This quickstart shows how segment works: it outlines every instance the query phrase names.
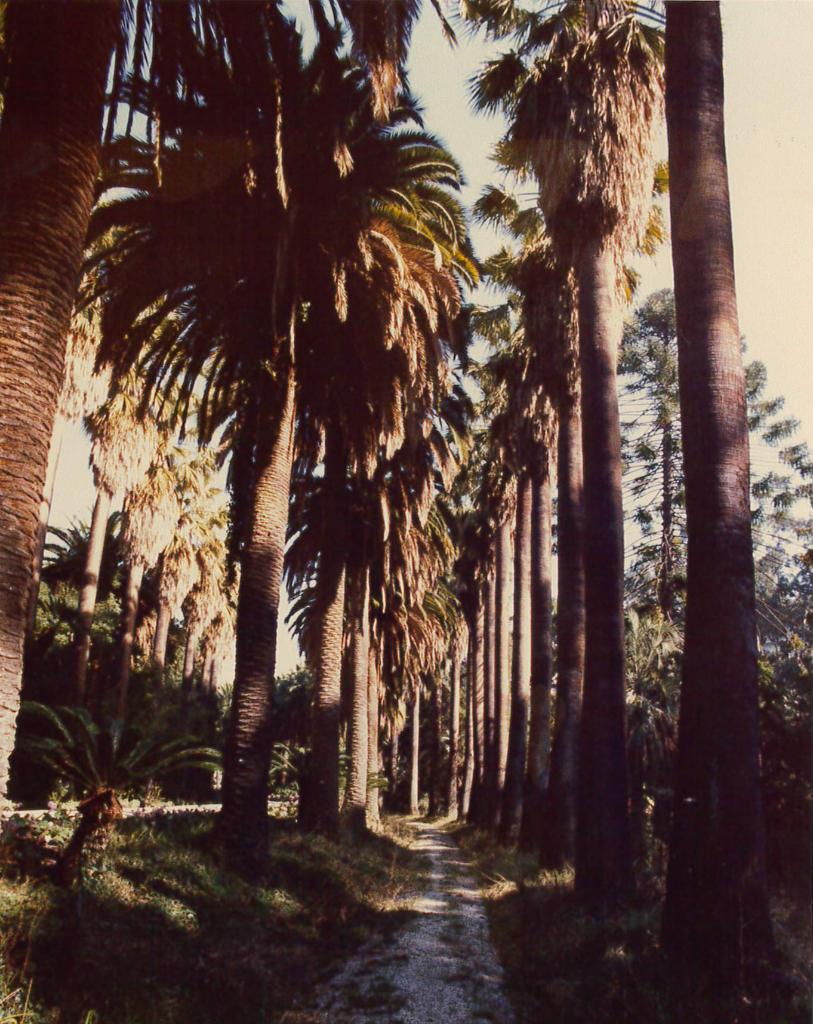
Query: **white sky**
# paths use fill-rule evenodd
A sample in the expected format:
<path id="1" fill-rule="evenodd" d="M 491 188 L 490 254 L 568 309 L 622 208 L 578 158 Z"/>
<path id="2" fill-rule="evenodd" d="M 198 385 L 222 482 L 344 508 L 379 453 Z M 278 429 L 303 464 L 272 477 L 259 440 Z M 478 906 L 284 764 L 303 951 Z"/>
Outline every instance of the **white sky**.
<path id="1" fill-rule="evenodd" d="M 810 124 L 813 107 L 813 3 L 802 0 L 731 0 L 723 3 L 726 92 L 726 123 L 740 327 L 748 342 L 748 358 L 760 358 L 768 368 L 769 393 L 786 395 L 786 411 L 803 421 L 799 437 L 813 446 L 813 344 L 810 294 L 813 289 L 813 204 L 808 197 L 813 181 L 813 135 Z M 467 82 L 480 63 L 493 53 L 493 47 L 461 35 L 460 46 L 452 51 L 443 40 L 432 7 L 428 2 L 413 37 L 410 85 L 424 105 L 426 127 L 442 137 L 463 166 L 469 184 L 464 197 L 470 203 L 493 177 L 488 151 L 503 130 L 499 120 L 475 116 L 469 108 Z M 94 496 L 88 462 L 88 445 L 78 428 L 67 437 L 58 473 L 52 521 L 57 526 L 77 516 L 88 519 Z M 668 245 L 655 260 L 640 262 L 641 297 L 673 283 Z M 299 662 L 294 642 L 281 630 L 277 671 L 284 674 Z M 495 246 L 492 234 L 475 228 L 474 237 L 479 255 L 486 257 Z"/>

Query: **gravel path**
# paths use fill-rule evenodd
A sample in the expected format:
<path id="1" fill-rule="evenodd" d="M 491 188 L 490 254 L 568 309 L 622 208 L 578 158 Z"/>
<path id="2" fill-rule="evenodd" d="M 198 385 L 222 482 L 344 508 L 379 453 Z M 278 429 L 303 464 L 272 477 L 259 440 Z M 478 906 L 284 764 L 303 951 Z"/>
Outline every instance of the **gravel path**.
<path id="1" fill-rule="evenodd" d="M 385 944 L 379 942 L 360 951 L 331 982 L 327 991 L 317 999 L 313 1013 L 295 1019 L 338 1024 L 462 1024 L 514 1024 L 514 1015 L 503 989 L 503 974 L 489 935 L 485 907 L 475 879 L 454 841 L 432 824 L 416 821 L 411 826 L 415 832 L 413 848 L 423 853 L 427 861 L 427 884 L 424 892 L 408 904 L 417 915 Z"/>

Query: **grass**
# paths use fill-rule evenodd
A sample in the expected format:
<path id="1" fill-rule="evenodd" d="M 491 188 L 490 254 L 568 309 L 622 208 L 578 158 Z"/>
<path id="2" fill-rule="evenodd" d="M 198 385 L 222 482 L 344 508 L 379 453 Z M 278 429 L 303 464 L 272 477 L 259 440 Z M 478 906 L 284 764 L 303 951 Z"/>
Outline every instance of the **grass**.
<path id="1" fill-rule="evenodd" d="M 682 1024 L 693 1020 L 705 1024 L 801 1024 L 810 1022 L 810 914 L 785 895 L 774 902 L 777 939 L 784 959 L 775 986 L 747 1001 L 721 1003 L 698 997 L 692 999 L 671 984 L 658 944 L 660 896 L 655 887 L 603 918 L 592 916 L 573 898 L 571 873 L 540 872 L 535 857 L 503 848 L 469 827 L 454 828 L 455 837 L 475 867 L 485 896 L 492 936 L 506 974 L 508 990 L 520 1024 L 548 1021 L 563 1024 Z"/>
<path id="2" fill-rule="evenodd" d="M 331 970 L 368 937 L 399 925 L 406 915 L 396 904 L 404 889 L 418 885 L 417 860 L 398 840 L 402 825 L 394 820 L 389 833 L 342 845 L 299 833 L 291 822 L 273 821 L 268 869 L 260 886 L 251 886 L 217 866 L 209 851 L 212 819 L 194 818 L 122 823 L 100 867 L 87 878 L 79 895 L 55 888 L 50 882 L 0 877 L 0 1024 L 217 1024 L 239 1020 L 251 1024 L 279 1022 Z M 46 822 L 41 825 L 64 841 L 66 825 Z"/>

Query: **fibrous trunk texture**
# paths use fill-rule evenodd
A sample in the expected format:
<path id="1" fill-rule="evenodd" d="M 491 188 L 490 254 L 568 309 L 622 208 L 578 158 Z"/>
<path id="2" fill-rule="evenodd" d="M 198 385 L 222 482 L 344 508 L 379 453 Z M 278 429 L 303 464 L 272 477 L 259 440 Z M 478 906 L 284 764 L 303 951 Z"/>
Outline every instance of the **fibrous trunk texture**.
<path id="1" fill-rule="evenodd" d="M 582 391 L 582 426 L 584 469 L 586 648 L 579 765 L 579 804 L 576 857 L 576 889 L 589 903 L 602 903 L 629 889 L 633 878 L 628 816 L 625 740 L 625 668 L 623 595 L 624 565 L 620 435 L 616 367 L 621 328 L 616 265 L 611 250 L 597 239 L 586 243 L 579 265 L 579 326 Z"/>
<path id="2" fill-rule="evenodd" d="M 447 792 L 447 813 L 449 818 L 456 819 L 458 815 L 458 792 L 460 765 L 460 702 L 461 680 L 461 663 L 459 651 L 456 649 L 452 651 L 450 679 L 450 733 L 449 766 Z"/>
<path id="3" fill-rule="evenodd" d="M 495 777 L 494 798 L 489 825 L 495 832 L 498 828 L 502 808 L 508 752 L 509 727 L 511 704 L 511 614 L 513 602 L 513 559 L 511 539 L 511 522 L 509 517 L 499 528 L 497 538 L 495 614 L 495 642 L 494 646 L 495 668 L 494 674 L 495 682 Z"/>
<path id="4" fill-rule="evenodd" d="M 268 852 L 267 791 L 271 749 L 271 717 L 280 591 L 286 535 L 294 439 L 295 401 L 295 375 L 290 367 L 277 423 L 268 427 L 268 439 L 260 442 L 249 525 L 241 557 L 241 573 L 237 617 L 236 668 L 233 703 L 224 755 L 223 796 L 220 833 L 230 863 L 245 874 L 255 875 L 262 870 Z"/>
<path id="5" fill-rule="evenodd" d="M 144 564 L 136 561 L 128 567 L 121 621 L 121 631 L 119 643 L 119 664 L 117 682 L 116 711 L 118 718 L 124 718 L 126 714 L 131 664 L 131 658 L 139 605 L 140 593 L 144 572 Z"/>
<path id="6" fill-rule="evenodd" d="M 153 644 L 153 661 L 162 672 L 165 666 L 168 639 L 172 616 L 170 606 L 164 601 L 160 601 L 158 609 L 155 634 Z"/>
<path id="7" fill-rule="evenodd" d="M 66 419 L 57 413 L 49 451 L 45 482 L 40 507 L 28 607 L 27 636 L 31 636 L 35 623 L 42 569 L 55 484 L 62 449 L 66 426 Z"/>
<path id="8" fill-rule="evenodd" d="M 518 481 L 514 559 L 514 606 L 511 679 L 511 709 L 505 786 L 500 823 L 500 841 L 510 843 L 518 839 L 522 815 L 523 793 L 526 769 L 527 740 L 530 715 L 531 681 L 531 554 L 532 486 L 530 477 L 526 474 Z"/>
<path id="9" fill-rule="evenodd" d="M 379 730 L 380 702 L 380 681 L 376 646 L 371 642 L 369 646 L 368 659 L 368 775 L 378 775 L 380 768 Z M 380 800 L 381 790 L 379 786 L 368 786 L 366 805 L 367 825 L 375 829 L 380 826 Z"/>
<path id="10" fill-rule="evenodd" d="M 442 693 L 440 679 L 436 676 L 432 681 L 431 698 L 430 731 L 430 771 L 428 812 L 430 816 L 437 816 L 440 812 L 440 789 L 441 743 Z"/>
<path id="11" fill-rule="evenodd" d="M 350 763 L 345 809 L 348 825 L 353 833 L 362 835 L 366 826 L 366 810 L 369 766 L 368 737 L 368 682 L 370 631 L 369 614 L 369 568 L 360 571 L 354 588 L 351 606 L 350 647 L 349 651 L 351 682 Z"/>
<path id="12" fill-rule="evenodd" d="M 552 748 L 550 777 L 545 799 L 542 833 L 541 860 L 543 866 L 559 869 L 575 861 L 577 809 L 578 759 L 585 642 L 584 524 L 581 421 L 578 399 L 566 402 L 560 410 L 557 455 L 558 486 L 557 519 L 558 574 L 557 617 L 557 688 L 555 714 L 555 734 Z"/>
<path id="13" fill-rule="evenodd" d="M 469 651 L 467 663 L 466 704 L 466 733 L 463 778 L 461 790 L 459 813 L 459 820 L 466 821 L 469 817 L 472 791 L 475 773 L 474 754 L 475 741 L 474 732 L 473 693 L 472 681 L 473 649 L 474 640 L 470 633 L 469 644 Z"/>
<path id="14" fill-rule="evenodd" d="M 478 602 L 470 628 L 471 642 L 471 661 L 469 685 L 472 691 L 473 757 L 474 775 L 469 806 L 469 819 L 475 822 L 479 821 L 480 805 L 484 797 L 484 757 L 485 735 L 483 678 L 484 661 L 483 657 L 484 643 L 484 605 L 482 587 L 478 594 Z"/>
<path id="15" fill-rule="evenodd" d="M 421 687 L 420 683 L 416 681 L 412 707 L 410 767 L 410 799 L 409 806 L 410 814 L 417 815 L 419 811 L 419 765 L 420 743 L 420 709 Z"/>
<path id="16" fill-rule="evenodd" d="M 484 582 L 484 651 L 483 655 L 484 701 L 484 735 L 483 794 L 479 820 L 482 827 L 487 828 L 495 815 L 497 784 L 497 768 L 495 734 L 496 702 L 495 671 L 496 621 L 496 571 Z"/>
<path id="17" fill-rule="evenodd" d="M 718 3 L 672 3 L 667 5 L 666 54 L 666 101 L 670 164 L 670 199 L 678 340 L 678 355 L 688 535 L 687 603 L 675 805 L 662 939 L 674 962 L 689 976 L 706 976 L 726 991 L 741 985 L 755 962 L 771 951 L 772 939 L 766 891 L 763 825 L 760 787 L 754 577 L 749 499 L 749 438 L 734 276 L 732 235 L 724 134 L 722 36 Z"/>
<path id="18" fill-rule="evenodd" d="M 28 0 L 6 4 L 4 30 L 7 64 L 0 146 L 0 469 L 0 797 L 6 790 L 22 677 L 22 659 L 38 521 L 56 409 L 63 377 L 66 342 L 77 278 L 98 169 L 103 99 L 109 60 L 117 30 L 117 5 L 92 3 L 50 4 Z"/>
<path id="19" fill-rule="evenodd" d="M 99 577 L 103 555 L 112 496 L 105 488 L 100 488 L 97 493 L 92 516 L 90 533 L 79 603 L 79 613 L 76 640 L 76 664 L 74 686 L 74 692 L 76 703 L 81 705 L 86 701 L 87 675 L 91 643 L 91 631 L 98 591 Z"/>
<path id="20" fill-rule="evenodd" d="M 544 798 L 548 785 L 551 741 L 550 718 L 550 699 L 552 676 L 552 617 L 551 562 L 552 508 L 550 472 L 546 469 L 533 479 L 533 494 L 531 540 L 531 703 L 528 757 L 522 815 L 520 842 L 524 848 L 538 848 L 540 841 Z"/>
<path id="21" fill-rule="evenodd" d="M 182 679 L 182 692 L 188 699 L 191 695 L 193 687 L 193 681 L 200 639 L 200 628 L 191 623 L 187 628 Z"/>

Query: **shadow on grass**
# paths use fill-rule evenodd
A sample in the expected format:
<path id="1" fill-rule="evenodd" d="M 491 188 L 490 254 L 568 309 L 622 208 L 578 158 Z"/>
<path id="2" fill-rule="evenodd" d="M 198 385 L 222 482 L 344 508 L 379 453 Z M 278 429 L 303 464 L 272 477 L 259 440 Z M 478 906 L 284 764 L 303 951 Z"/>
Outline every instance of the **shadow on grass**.
<path id="1" fill-rule="evenodd" d="M 799 964 L 786 959 L 783 973 L 776 971 L 774 984 L 744 1000 L 726 1002 L 699 995 L 691 997 L 672 981 L 658 943 L 661 904 L 656 892 L 645 893 L 602 916 L 591 915 L 575 897 L 570 873 L 541 872 L 532 856 L 501 848 L 484 836 L 468 828 L 453 830 L 465 853 L 474 860 L 485 894 L 492 936 L 505 970 L 508 988 L 520 1024 L 642 1024 L 801 1024 L 810 1020 L 809 982 Z"/>
<path id="2" fill-rule="evenodd" d="M 385 836 L 372 836 L 351 845 L 300 834 L 285 822 L 273 822 L 268 871 L 262 884 L 254 887 L 216 866 L 207 848 L 212 821 L 170 821 L 152 824 L 124 823 L 100 871 L 87 879 L 80 898 L 40 884 L 30 899 L 29 929 L 6 952 L 12 968 L 34 979 L 33 996 L 45 1020 L 82 1023 L 91 1009 L 102 1024 L 167 1024 L 193 1022 L 265 1024 L 276 1020 L 371 934 L 381 934 L 398 926 L 411 915 L 393 908 L 393 899 L 410 873 L 410 854 Z M 0 930 L 5 925 L 0 901 Z"/>

